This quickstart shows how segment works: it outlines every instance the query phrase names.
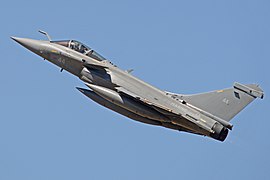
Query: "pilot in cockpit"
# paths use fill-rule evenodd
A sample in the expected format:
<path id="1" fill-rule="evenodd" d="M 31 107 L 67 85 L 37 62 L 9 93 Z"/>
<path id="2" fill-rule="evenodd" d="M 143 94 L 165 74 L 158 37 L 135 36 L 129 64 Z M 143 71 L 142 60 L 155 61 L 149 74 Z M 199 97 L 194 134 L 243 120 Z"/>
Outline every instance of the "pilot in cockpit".
<path id="1" fill-rule="evenodd" d="M 74 51 L 81 52 L 82 54 L 83 50 L 82 45 L 75 41 L 76 42 L 72 41 L 70 44 L 70 48 L 76 50 Z"/>

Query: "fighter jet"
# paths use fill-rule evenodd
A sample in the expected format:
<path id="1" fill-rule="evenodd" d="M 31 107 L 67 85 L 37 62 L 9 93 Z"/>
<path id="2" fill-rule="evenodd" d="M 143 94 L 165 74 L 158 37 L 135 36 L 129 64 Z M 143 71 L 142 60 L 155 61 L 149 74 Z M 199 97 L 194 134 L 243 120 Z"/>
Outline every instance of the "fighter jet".
<path id="1" fill-rule="evenodd" d="M 224 141 L 233 126 L 230 122 L 231 119 L 256 98 L 263 98 L 264 94 L 262 89 L 257 84 L 248 84 L 246 85 L 235 82 L 231 88 L 198 94 L 192 95 L 179 94 L 163 91 L 133 76 L 130 70 L 122 70 L 91 48 L 80 42 L 75 40 L 63 40 L 57 41 L 51 40 L 50 36 L 44 31 L 38 31 L 47 36 L 48 40 L 37 40 L 25 38 L 11 37 L 15 41 L 31 51 L 61 68 L 76 76 L 82 80 L 88 88 L 84 88 L 76 87 L 79 91 L 95 102 L 129 118 L 140 122 L 185 132 L 206 136 L 220 141 Z"/>

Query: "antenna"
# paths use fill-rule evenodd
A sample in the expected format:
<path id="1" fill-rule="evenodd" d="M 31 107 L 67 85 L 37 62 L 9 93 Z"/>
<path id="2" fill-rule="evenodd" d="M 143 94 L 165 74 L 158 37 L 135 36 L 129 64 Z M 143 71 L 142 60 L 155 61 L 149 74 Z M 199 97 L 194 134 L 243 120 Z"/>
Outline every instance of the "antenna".
<path id="1" fill-rule="evenodd" d="M 49 41 L 52 41 L 51 38 L 47 32 L 41 30 L 37 31 L 45 35 L 46 35 Z"/>

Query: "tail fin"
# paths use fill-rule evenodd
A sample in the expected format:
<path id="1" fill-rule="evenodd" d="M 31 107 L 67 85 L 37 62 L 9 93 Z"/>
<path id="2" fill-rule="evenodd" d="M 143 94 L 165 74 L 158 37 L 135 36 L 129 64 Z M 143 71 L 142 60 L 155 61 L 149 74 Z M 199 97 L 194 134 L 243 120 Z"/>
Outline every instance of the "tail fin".
<path id="1" fill-rule="evenodd" d="M 256 98 L 258 97 L 262 99 L 263 97 L 263 91 L 259 86 L 255 84 L 243 85 L 239 83 L 234 83 L 234 87 L 232 88 L 204 93 L 192 95 L 181 95 L 181 99 L 190 104 L 197 107 L 198 108 L 222 119 L 226 121 L 229 121 L 244 108 Z"/>

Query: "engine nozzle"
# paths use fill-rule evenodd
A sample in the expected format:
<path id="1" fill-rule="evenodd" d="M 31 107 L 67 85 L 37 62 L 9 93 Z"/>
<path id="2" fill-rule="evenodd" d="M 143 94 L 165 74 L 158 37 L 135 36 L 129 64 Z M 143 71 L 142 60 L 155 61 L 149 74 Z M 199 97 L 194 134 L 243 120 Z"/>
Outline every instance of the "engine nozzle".
<path id="1" fill-rule="evenodd" d="M 212 131 L 213 129 L 214 133 L 210 134 L 211 137 L 220 141 L 224 141 L 226 138 L 228 134 L 228 129 L 219 123 L 218 122 L 214 124 L 212 128 Z"/>

